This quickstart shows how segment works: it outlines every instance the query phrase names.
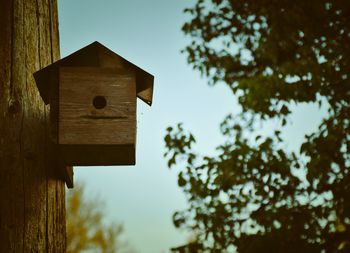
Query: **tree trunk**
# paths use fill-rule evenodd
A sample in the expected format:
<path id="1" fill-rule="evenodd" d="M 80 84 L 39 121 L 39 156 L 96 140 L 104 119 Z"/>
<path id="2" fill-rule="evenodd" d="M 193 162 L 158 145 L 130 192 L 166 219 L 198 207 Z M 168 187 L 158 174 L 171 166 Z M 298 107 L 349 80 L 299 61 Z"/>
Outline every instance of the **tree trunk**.
<path id="1" fill-rule="evenodd" d="M 50 147 L 48 123 L 49 117 L 49 107 L 45 106 L 37 90 L 32 74 L 36 71 L 59 59 L 59 48 L 57 0 L 0 0 L 0 252 L 8 253 L 17 252 L 66 252 L 65 215 L 65 186 L 63 181 L 59 180 L 58 171 L 53 152 L 49 151 Z"/>

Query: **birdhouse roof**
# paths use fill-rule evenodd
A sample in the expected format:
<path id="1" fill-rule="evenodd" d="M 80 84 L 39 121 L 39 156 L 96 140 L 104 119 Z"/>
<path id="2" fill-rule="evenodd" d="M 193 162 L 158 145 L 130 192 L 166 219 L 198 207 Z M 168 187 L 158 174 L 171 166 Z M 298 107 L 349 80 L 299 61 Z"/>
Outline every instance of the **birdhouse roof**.
<path id="1" fill-rule="evenodd" d="M 153 90 L 154 76 L 115 53 L 97 41 L 91 44 L 52 64 L 34 73 L 34 77 L 40 93 L 45 103 L 46 104 L 50 103 L 50 85 L 52 85 L 52 76 L 58 73 L 58 67 L 103 67 L 119 69 L 129 69 L 135 71 L 136 77 L 136 91 L 138 97 L 149 105 L 152 105 Z"/>

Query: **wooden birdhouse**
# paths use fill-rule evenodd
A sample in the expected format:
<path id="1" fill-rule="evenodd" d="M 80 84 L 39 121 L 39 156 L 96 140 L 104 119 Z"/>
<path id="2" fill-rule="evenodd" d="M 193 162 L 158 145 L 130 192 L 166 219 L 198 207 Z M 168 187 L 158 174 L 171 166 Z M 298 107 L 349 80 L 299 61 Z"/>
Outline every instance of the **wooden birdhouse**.
<path id="1" fill-rule="evenodd" d="M 94 165 L 135 165 L 136 127 L 136 96 L 151 106 L 152 102 L 154 76 L 148 73 L 97 42 L 95 42 L 35 73 L 34 77 L 40 93 L 45 103 L 50 105 L 51 140 L 58 146 L 64 164 L 85 166 Z"/>

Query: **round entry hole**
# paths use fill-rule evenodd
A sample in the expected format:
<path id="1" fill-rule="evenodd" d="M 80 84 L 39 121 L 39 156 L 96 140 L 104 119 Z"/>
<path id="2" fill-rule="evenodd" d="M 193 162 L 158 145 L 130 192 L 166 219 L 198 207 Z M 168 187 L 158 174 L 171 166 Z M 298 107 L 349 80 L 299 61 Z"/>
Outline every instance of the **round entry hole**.
<path id="1" fill-rule="evenodd" d="M 101 96 L 96 96 L 95 98 L 94 96 L 93 102 L 93 106 L 97 109 L 104 109 L 102 108 L 106 107 L 107 102 L 105 97 Z"/>

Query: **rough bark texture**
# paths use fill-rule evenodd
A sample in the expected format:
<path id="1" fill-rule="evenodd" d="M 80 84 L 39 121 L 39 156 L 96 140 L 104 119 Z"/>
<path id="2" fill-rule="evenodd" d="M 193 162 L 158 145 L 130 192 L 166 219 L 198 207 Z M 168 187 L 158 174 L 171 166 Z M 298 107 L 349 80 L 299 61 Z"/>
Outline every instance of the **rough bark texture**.
<path id="1" fill-rule="evenodd" d="M 37 90 L 32 74 L 41 68 L 59 59 L 58 17 L 57 10 L 57 0 L 0 0 L 0 252 L 65 252 L 66 246 L 65 221 L 65 185 L 57 175 L 57 165 L 53 152 L 49 152 L 50 148 L 48 134 L 49 107 L 45 106 Z"/>

